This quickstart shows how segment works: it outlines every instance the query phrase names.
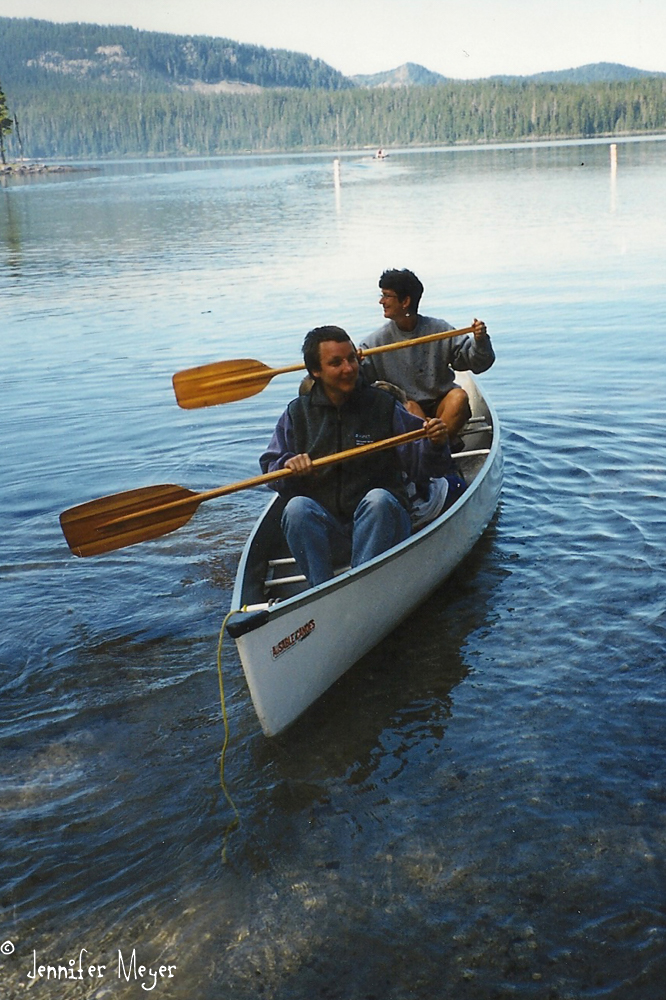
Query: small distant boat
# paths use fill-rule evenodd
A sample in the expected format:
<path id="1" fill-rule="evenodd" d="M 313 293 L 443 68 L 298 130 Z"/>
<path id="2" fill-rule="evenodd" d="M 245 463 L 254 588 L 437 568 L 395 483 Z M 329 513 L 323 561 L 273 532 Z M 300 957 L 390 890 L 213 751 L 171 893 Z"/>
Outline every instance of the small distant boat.
<path id="1" fill-rule="evenodd" d="M 258 719 L 266 736 L 275 736 L 291 724 L 361 657 L 383 639 L 442 583 L 472 548 L 492 518 L 498 502 L 503 477 L 499 425 L 493 408 L 482 394 L 474 377 L 466 372 L 456 372 L 456 380 L 468 391 L 473 417 L 463 430 L 464 449 L 456 459 L 469 487 L 451 507 L 405 541 L 354 569 L 345 568 L 333 579 L 311 589 L 300 574 L 281 534 L 280 519 L 285 501 L 276 494 L 256 524 L 242 554 L 232 598 L 232 608 L 240 610 L 228 621 L 227 630 L 235 640 Z"/>
<path id="2" fill-rule="evenodd" d="M 380 147 L 374 155 L 374 159 L 381 160 L 386 158 L 390 155 L 381 148 Z"/>

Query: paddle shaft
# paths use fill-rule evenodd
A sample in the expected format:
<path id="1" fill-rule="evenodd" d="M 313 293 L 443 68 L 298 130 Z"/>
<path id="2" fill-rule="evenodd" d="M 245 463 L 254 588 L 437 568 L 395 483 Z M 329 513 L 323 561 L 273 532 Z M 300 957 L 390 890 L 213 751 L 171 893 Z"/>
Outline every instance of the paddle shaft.
<path id="1" fill-rule="evenodd" d="M 185 498 L 154 506 L 108 521 L 97 529 L 102 532 L 115 530 L 131 523 L 147 515 L 176 513 L 181 508 L 196 508 L 200 503 L 260 485 L 264 485 L 296 474 L 289 468 L 284 468 L 229 485 L 194 494 Z M 426 435 L 425 426 L 388 439 L 349 449 L 313 460 L 312 464 L 314 469 L 396 447 L 418 440 Z"/>
<path id="2" fill-rule="evenodd" d="M 449 331 L 444 331 L 409 340 L 405 340 L 361 350 L 364 359 L 375 354 L 388 352 L 464 335 L 473 332 L 473 326 Z M 268 369 L 265 375 L 267 381 L 278 375 L 286 374 L 305 370 L 306 366 L 302 364 L 284 367 Z M 250 372 L 246 374 L 242 374 L 219 380 L 219 385 L 253 382 L 257 380 L 257 373 Z"/>
<path id="3" fill-rule="evenodd" d="M 305 370 L 305 364 L 297 364 L 278 368 L 268 368 L 264 376 L 268 381 L 276 376 Z M 253 372 L 232 376 L 218 380 L 220 385 L 251 382 L 257 380 L 257 373 Z"/>
<path id="4" fill-rule="evenodd" d="M 391 344 L 380 345 L 362 350 L 362 354 L 363 358 L 376 354 L 428 343 L 473 333 L 475 327 L 469 327 L 439 332 L 408 340 L 399 341 Z"/>
<path id="5" fill-rule="evenodd" d="M 179 406 L 186 409 L 200 408 L 244 399 L 261 392 L 275 376 L 305 370 L 305 364 L 292 365 L 273 369 L 262 363 L 251 359 L 244 359 L 211 363 L 177 372 L 173 377 L 173 387 Z M 380 353 L 397 350 L 452 338 L 474 332 L 473 326 L 461 329 L 449 330 L 368 348 L 362 352 L 364 358 Z"/>

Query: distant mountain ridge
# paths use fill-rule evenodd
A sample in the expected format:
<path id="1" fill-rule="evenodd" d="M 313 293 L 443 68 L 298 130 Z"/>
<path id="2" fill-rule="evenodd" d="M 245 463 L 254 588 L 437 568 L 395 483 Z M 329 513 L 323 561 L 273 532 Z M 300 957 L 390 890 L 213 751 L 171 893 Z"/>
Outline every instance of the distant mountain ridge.
<path id="1" fill-rule="evenodd" d="M 507 82 L 514 82 L 527 81 L 537 83 L 567 83 L 582 84 L 602 82 L 606 83 L 621 82 L 641 78 L 666 76 L 666 73 L 647 71 L 617 63 L 599 62 L 559 71 L 550 71 L 538 73 L 527 77 L 505 76 L 494 76 L 489 79 Z"/>
<path id="2" fill-rule="evenodd" d="M 496 75 L 479 79 L 508 83 L 567 83 L 582 84 L 604 82 L 622 82 L 643 77 L 653 77 L 666 76 L 666 73 L 652 72 L 614 63 L 601 62 L 558 71 L 548 71 L 525 76 L 513 75 Z M 445 83 L 462 83 L 467 82 L 435 73 L 420 65 L 408 62 L 394 69 L 373 74 L 356 75 L 351 78 L 357 86 L 372 88 L 381 88 L 415 86 L 434 86 Z"/>
<path id="3" fill-rule="evenodd" d="M 255 93 L 263 89 L 342 90 L 355 88 L 374 89 L 424 87 L 472 82 L 448 77 L 411 62 L 384 72 L 348 77 L 319 59 L 301 53 L 250 45 L 219 37 L 168 34 L 126 27 L 80 23 L 59 24 L 45 20 L 0 17 L 0 79 L 6 92 L 45 84 L 57 90 L 121 89 L 127 92 L 194 91 L 200 93 Z M 578 83 L 620 82 L 665 75 L 618 64 L 602 62 L 558 71 L 551 71 L 525 76 L 496 75 L 484 79 L 502 83 Z"/>
<path id="4" fill-rule="evenodd" d="M 432 86 L 443 83 L 450 82 L 450 78 L 429 70 L 421 65 L 408 62 L 395 69 L 378 73 L 354 75 L 351 79 L 357 85 L 362 87 L 377 88 L 412 86 Z"/>

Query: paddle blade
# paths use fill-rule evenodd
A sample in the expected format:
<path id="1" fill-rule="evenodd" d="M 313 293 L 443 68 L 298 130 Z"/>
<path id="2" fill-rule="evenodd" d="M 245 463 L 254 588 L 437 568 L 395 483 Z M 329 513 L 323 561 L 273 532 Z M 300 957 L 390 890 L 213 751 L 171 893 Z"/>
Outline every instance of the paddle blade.
<path id="1" fill-rule="evenodd" d="M 76 556 L 89 556 L 101 554 L 161 536 L 176 530 L 188 522 L 200 502 L 199 495 L 180 486 L 168 484 L 137 489 L 97 499 L 66 510 L 60 516 L 60 522 L 64 535 L 71 550 Z M 193 498 L 190 504 L 182 503 L 189 497 Z M 179 505 L 175 508 L 167 506 L 177 501 Z M 128 520 L 120 521 L 131 516 Z"/>
<path id="2" fill-rule="evenodd" d="M 240 400 L 259 393 L 266 387 L 275 373 L 272 369 L 260 362 L 248 359 L 212 363 L 180 371 L 173 376 L 173 385 L 178 405 L 187 409 L 200 408 Z"/>

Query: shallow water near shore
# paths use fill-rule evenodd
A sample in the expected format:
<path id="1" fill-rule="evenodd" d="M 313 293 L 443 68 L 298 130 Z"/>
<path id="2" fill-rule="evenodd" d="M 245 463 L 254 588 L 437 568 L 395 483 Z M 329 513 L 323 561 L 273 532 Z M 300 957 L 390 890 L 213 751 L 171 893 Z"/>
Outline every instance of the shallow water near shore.
<path id="1" fill-rule="evenodd" d="M 31 986 L 50 998 L 130 998 L 147 992 L 169 998 L 380 1000 L 491 998 L 661 1000 L 665 976 L 665 704 L 666 296 L 664 289 L 666 142 L 618 142 L 616 167 L 606 142 L 393 152 L 384 162 L 362 154 L 342 155 L 337 186 L 332 154 L 100 164 L 97 172 L 12 180 L 0 187 L 0 334 L 6 371 L 1 436 L 4 510 L 0 567 L 3 710 L 0 793 L 3 827 L 0 980 L 9 999 Z M 77 559 L 68 551 L 57 521 L 61 510 L 98 496 L 170 481 L 199 491 L 250 477 L 280 412 L 297 390 L 298 375 L 276 377 L 260 395 L 223 407 L 183 412 L 170 387 L 173 372 L 206 361 L 251 357 L 272 366 L 295 364 L 307 329 L 336 322 L 357 339 L 380 323 L 377 276 L 391 266 L 413 268 L 426 285 L 422 311 L 465 327 L 476 315 L 486 321 L 499 359 L 479 380 L 500 413 L 506 478 L 497 515 L 469 557 L 426 603 L 351 671 L 286 733 L 269 741 L 261 734 L 232 641 L 224 640 L 222 662 L 230 735 L 225 774 L 240 826 L 220 784 L 219 758 L 224 736 L 216 670 L 217 642 L 243 544 L 269 494 L 258 489 L 202 505 L 187 526 L 166 537 L 97 558 Z M 36 974 L 38 966 L 63 967 L 69 978 Z"/>

